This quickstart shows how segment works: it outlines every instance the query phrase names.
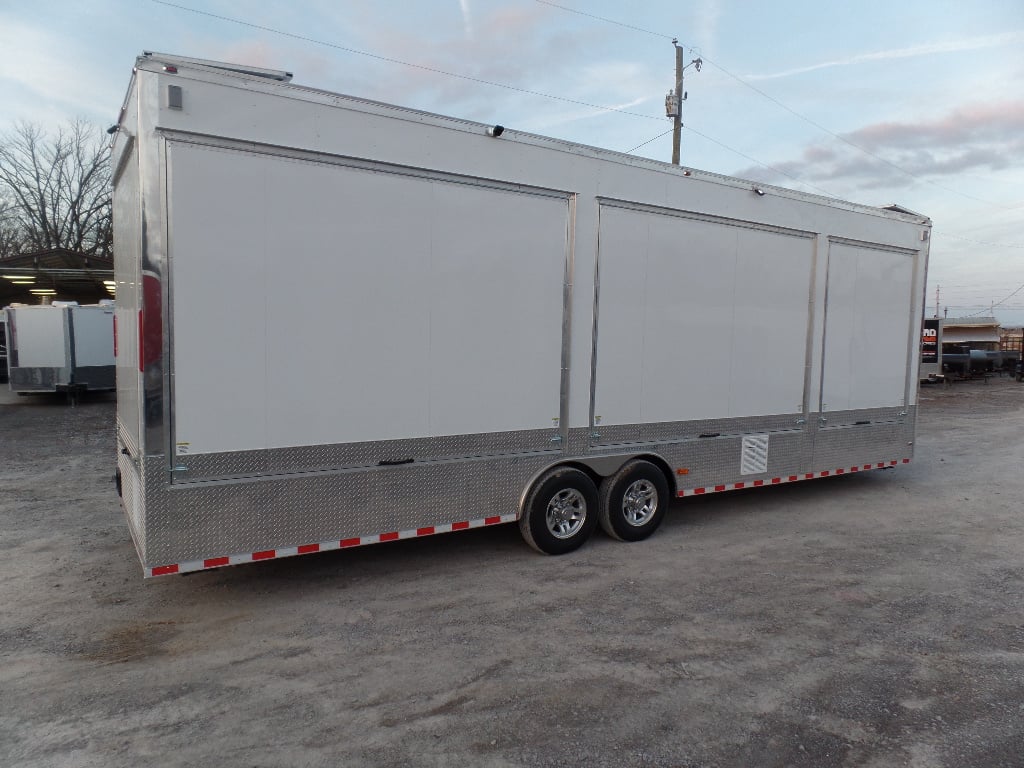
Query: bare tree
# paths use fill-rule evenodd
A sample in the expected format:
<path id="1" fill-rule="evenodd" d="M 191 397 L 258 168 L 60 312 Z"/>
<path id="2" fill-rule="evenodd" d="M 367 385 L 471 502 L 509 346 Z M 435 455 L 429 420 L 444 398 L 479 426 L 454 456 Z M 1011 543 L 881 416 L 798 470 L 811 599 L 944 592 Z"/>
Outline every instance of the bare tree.
<path id="1" fill-rule="evenodd" d="M 17 123 L 12 131 L 0 138 L 0 198 L 7 201 L 7 210 L 0 209 L 2 230 L 13 229 L 12 239 L 21 249 L 36 250 L 65 248 L 91 255 L 110 256 L 112 243 L 111 226 L 110 172 L 106 143 L 101 131 L 81 120 L 62 126 L 52 138 L 38 125 L 25 122 Z"/>
<path id="2" fill-rule="evenodd" d="M 23 251 L 21 229 L 14 213 L 14 205 L 0 193 L 0 258 L 11 256 Z"/>

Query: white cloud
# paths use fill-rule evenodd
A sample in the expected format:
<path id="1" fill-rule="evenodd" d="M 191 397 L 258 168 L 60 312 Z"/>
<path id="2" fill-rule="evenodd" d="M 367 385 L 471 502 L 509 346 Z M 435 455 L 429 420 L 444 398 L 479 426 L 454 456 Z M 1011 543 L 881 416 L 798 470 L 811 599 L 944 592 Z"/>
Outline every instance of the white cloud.
<path id="1" fill-rule="evenodd" d="M 459 0 L 460 9 L 462 14 L 466 38 L 471 40 L 474 39 L 474 34 L 470 8 L 469 4 L 469 0 Z"/>
<path id="2" fill-rule="evenodd" d="M 531 132 L 543 132 L 548 131 L 557 126 L 584 120 L 607 116 L 612 110 L 629 110 L 646 102 L 647 98 L 639 98 L 625 103 L 610 105 L 607 109 L 589 108 L 557 113 L 546 113 L 541 117 L 534 120 L 527 120 L 520 127 L 524 130 Z"/>
<path id="3" fill-rule="evenodd" d="M 121 97 L 110 83 L 105 83 L 91 64 L 89 57 L 75 50 L 75 45 L 63 37 L 59 38 L 41 26 L 27 24 L 10 17 L 0 17 L 0 82 L 3 86 L 5 112 L 10 119 L 40 121 L 44 116 L 51 120 L 55 114 L 76 115 L 95 120 L 105 114 L 114 115 Z"/>
<path id="4" fill-rule="evenodd" d="M 999 34 L 966 38 L 937 43 L 872 52 L 818 63 L 774 73 L 745 76 L 750 80 L 764 80 L 782 78 L 829 68 L 854 65 L 879 61 L 912 58 L 936 54 L 951 53 L 991 48 L 1018 43 L 1024 41 L 1024 31 L 1019 30 Z"/>
<path id="5" fill-rule="evenodd" d="M 716 48 L 718 24 L 721 14 L 719 0 L 701 0 L 697 7 L 695 18 L 696 39 L 693 44 L 698 47 L 705 47 L 712 50 Z"/>

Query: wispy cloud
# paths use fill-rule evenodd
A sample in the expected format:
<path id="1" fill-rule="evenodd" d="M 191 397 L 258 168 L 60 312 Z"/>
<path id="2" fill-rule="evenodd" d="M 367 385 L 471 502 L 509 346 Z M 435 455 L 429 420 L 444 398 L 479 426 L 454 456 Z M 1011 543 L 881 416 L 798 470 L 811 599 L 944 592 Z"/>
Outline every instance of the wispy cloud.
<path id="1" fill-rule="evenodd" d="M 991 48 L 1024 42 L 1024 30 L 1017 30 L 993 35 L 973 37 L 903 48 L 871 52 L 817 63 L 773 73 L 746 75 L 747 80 L 765 80 L 783 78 L 829 68 L 848 66 L 881 61 L 912 58 L 938 54 L 952 53 Z"/>
<path id="2" fill-rule="evenodd" d="M 532 120 L 525 121 L 520 127 L 524 130 L 537 133 L 549 131 L 554 127 L 584 120 L 607 116 L 610 110 L 629 110 L 647 102 L 648 98 L 639 98 L 624 103 L 609 105 L 609 109 L 581 109 L 558 113 L 547 113 L 543 116 Z"/>
<path id="3" fill-rule="evenodd" d="M 0 59 L 0 79 L 15 85 L 22 97 L 20 103 L 5 103 L 5 111 L 11 118 L 35 120 L 40 116 L 61 112 L 97 119 L 97 105 L 106 106 L 109 113 L 123 93 L 118 86 L 101 84 L 89 57 L 80 55 L 73 42 L 59 38 L 41 25 L 32 25 L 13 19 L 0 17 L 0 49 L 5 53 Z M 53 56 L 53 50 L 64 50 L 65 56 Z"/>
<path id="4" fill-rule="evenodd" d="M 718 24 L 721 14 L 720 0 L 701 0 L 697 6 L 695 19 L 696 27 L 696 38 L 693 42 L 694 46 L 703 47 L 714 51 L 717 41 Z"/>
<path id="5" fill-rule="evenodd" d="M 466 38 L 472 40 L 474 37 L 474 33 L 470 8 L 469 0 L 459 0 L 460 9 L 462 15 Z"/>
<path id="6" fill-rule="evenodd" d="M 843 136 L 855 144 L 868 148 L 959 147 L 988 140 L 998 142 L 1024 135 L 1024 100 L 965 105 L 955 108 L 944 116 L 930 121 L 906 122 L 883 122 L 861 128 Z"/>
<path id="7" fill-rule="evenodd" d="M 592 40 L 590 36 L 549 23 L 550 9 L 540 5 L 489 7 L 472 13 L 471 24 L 473 36 L 467 36 L 465 23 L 450 26 L 426 41 L 416 29 L 379 27 L 363 30 L 354 47 L 414 63 L 417 67 L 403 67 L 388 63 L 338 72 L 345 81 L 343 91 L 473 119 L 491 119 L 496 111 L 506 116 L 519 104 L 533 97 L 513 91 L 518 88 L 588 100 L 588 94 L 567 91 L 559 76 L 579 69 L 574 65 Z M 510 89 L 496 89 L 487 82 L 508 85 Z M 593 98 L 594 103 L 604 104 L 604 99 Z M 455 73 L 461 77 L 447 76 L 444 72 Z"/>
<path id="8" fill-rule="evenodd" d="M 788 182 L 794 177 L 816 184 L 839 182 L 861 189 L 878 189 L 897 182 L 905 183 L 910 177 L 939 178 L 974 171 L 992 172 L 1024 166 L 1024 100 L 961 105 L 936 118 L 911 122 L 882 122 L 868 125 L 842 135 L 849 144 L 839 142 L 815 143 L 804 148 L 797 158 L 771 163 L 773 170 L 758 166 L 739 169 L 735 175 L 767 182 Z"/>

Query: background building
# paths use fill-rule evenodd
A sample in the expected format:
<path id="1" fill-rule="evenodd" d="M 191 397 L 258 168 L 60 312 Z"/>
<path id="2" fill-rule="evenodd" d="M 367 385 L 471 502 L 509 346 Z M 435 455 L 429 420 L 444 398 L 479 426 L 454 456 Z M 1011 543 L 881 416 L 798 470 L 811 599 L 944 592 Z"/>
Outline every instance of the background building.
<path id="1" fill-rule="evenodd" d="M 0 259 L 0 307 L 15 303 L 38 304 L 54 300 L 75 301 L 81 304 L 93 304 L 102 299 L 114 298 L 113 259 L 99 256 L 91 256 L 65 249 L 48 250 L 22 254 Z"/>

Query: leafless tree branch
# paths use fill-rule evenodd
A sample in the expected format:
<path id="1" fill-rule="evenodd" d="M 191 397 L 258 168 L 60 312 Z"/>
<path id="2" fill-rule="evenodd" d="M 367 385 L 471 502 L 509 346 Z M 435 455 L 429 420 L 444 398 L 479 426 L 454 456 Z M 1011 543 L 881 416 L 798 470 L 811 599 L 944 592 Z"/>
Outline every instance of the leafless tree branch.
<path id="1" fill-rule="evenodd" d="M 35 250 L 65 248 L 91 255 L 110 256 L 112 246 L 110 209 L 111 199 L 110 186 L 111 176 L 106 145 L 102 132 L 80 119 L 60 128 L 51 137 L 37 124 L 22 122 L 0 137 L 0 255 L 6 255 L 6 249 Z"/>

